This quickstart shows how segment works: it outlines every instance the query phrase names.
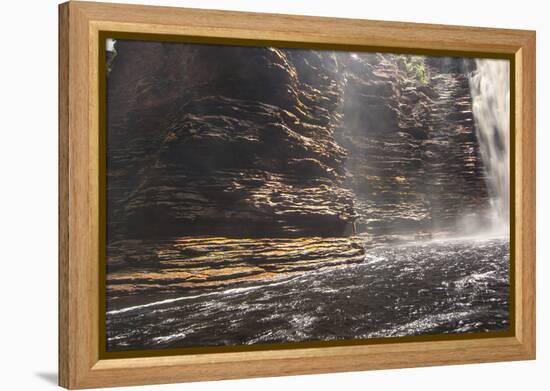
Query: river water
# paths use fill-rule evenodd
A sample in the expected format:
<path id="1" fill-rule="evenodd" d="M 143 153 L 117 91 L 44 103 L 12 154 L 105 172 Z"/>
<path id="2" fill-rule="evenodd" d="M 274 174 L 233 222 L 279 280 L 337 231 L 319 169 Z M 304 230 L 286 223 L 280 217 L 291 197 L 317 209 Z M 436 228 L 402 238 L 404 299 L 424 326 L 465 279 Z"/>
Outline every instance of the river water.
<path id="1" fill-rule="evenodd" d="M 179 293 L 156 293 L 154 287 L 140 296 L 140 303 L 112 299 L 107 302 L 107 351 L 177 347 L 193 347 L 368 338 L 493 331 L 505 331 L 510 325 L 509 297 L 510 291 L 509 282 L 510 248 L 508 238 L 480 239 L 447 239 L 373 246 L 366 250 L 359 261 L 324 267 L 320 264 L 313 270 L 291 273 L 282 273 L 274 277 L 233 284 L 192 288 Z"/>

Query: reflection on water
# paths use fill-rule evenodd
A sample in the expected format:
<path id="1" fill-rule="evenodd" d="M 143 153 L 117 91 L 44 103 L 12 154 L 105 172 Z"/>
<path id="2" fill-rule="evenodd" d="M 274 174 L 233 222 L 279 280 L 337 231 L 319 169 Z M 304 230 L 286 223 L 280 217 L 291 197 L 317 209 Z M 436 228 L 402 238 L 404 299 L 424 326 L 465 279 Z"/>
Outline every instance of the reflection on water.
<path id="1" fill-rule="evenodd" d="M 358 238 L 326 239 L 317 238 L 315 247 L 311 242 L 296 259 L 278 260 L 278 247 L 288 247 L 298 240 L 279 239 L 274 242 L 232 240 L 233 251 L 219 252 L 219 259 L 211 258 L 217 247 L 215 243 L 178 247 L 176 241 L 162 251 L 155 249 L 150 271 L 135 280 L 116 272 L 108 283 L 107 348 L 112 351 L 146 348 L 187 347 L 384 337 L 507 330 L 509 326 L 509 239 L 473 240 L 469 239 L 382 244 L 362 243 Z M 181 251 L 191 249 L 195 256 L 183 259 Z M 139 291 L 139 302 L 131 296 Z M 157 269 L 162 261 L 165 269 Z M 177 268 L 178 260 L 185 263 Z M 219 273 L 208 274 L 213 269 Z"/>

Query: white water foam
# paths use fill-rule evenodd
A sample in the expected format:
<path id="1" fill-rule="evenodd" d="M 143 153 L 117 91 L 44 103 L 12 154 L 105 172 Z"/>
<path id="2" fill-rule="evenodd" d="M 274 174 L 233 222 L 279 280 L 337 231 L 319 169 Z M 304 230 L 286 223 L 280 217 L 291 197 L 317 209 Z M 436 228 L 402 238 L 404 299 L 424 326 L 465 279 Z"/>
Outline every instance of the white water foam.
<path id="1" fill-rule="evenodd" d="M 169 299 L 162 300 L 140 305 L 133 306 L 127 307 L 121 309 L 108 311 L 106 315 L 114 315 L 131 311 L 146 308 L 164 305 L 165 304 L 171 304 L 177 302 L 199 298 L 204 297 L 209 297 L 219 295 L 226 295 L 237 294 L 245 292 L 279 285 L 287 283 L 295 280 L 300 277 L 295 277 L 293 278 L 287 279 L 269 284 L 253 286 L 241 288 L 232 288 L 221 291 L 212 292 L 196 295 L 186 296 Z"/>

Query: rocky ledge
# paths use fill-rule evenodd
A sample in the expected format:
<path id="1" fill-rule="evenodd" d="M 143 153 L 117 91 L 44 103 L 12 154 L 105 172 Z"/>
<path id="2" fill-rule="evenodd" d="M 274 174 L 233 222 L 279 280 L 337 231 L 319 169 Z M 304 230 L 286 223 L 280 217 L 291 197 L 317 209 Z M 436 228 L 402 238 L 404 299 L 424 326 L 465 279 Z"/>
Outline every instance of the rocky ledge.
<path id="1" fill-rule="evenodd" d="M 282 277 L 310 270 L 319 270 L 323 268 L 362 262 L 365 256 L 366 241 L 358 237 L 325 238 L 317 237 L 304 238 L 238 239 L 222 237 L 186 237 L 173 240 L 128 240 L 111 243 L 107 284 L 110 301 L 129 295 L 153 293 L 158 294 L 176 293 L 196 288 L 214 288 L 246 282 L 263 281 Z"/>

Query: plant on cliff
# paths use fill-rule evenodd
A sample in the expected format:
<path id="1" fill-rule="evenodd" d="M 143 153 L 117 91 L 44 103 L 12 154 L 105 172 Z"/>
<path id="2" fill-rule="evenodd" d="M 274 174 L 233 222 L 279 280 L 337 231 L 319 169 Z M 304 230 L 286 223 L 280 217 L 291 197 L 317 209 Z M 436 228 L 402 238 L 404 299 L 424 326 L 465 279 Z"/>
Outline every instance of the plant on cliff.
<path id="1" fill-rule="evenodd" d="M 417 79 L 422 85 L 426 85 L 429 81 L 429 77 L 425 65 L 425 58 L 421 56 L 405 56 L 403 60 L 407 73 L 411 75 Z"/>

